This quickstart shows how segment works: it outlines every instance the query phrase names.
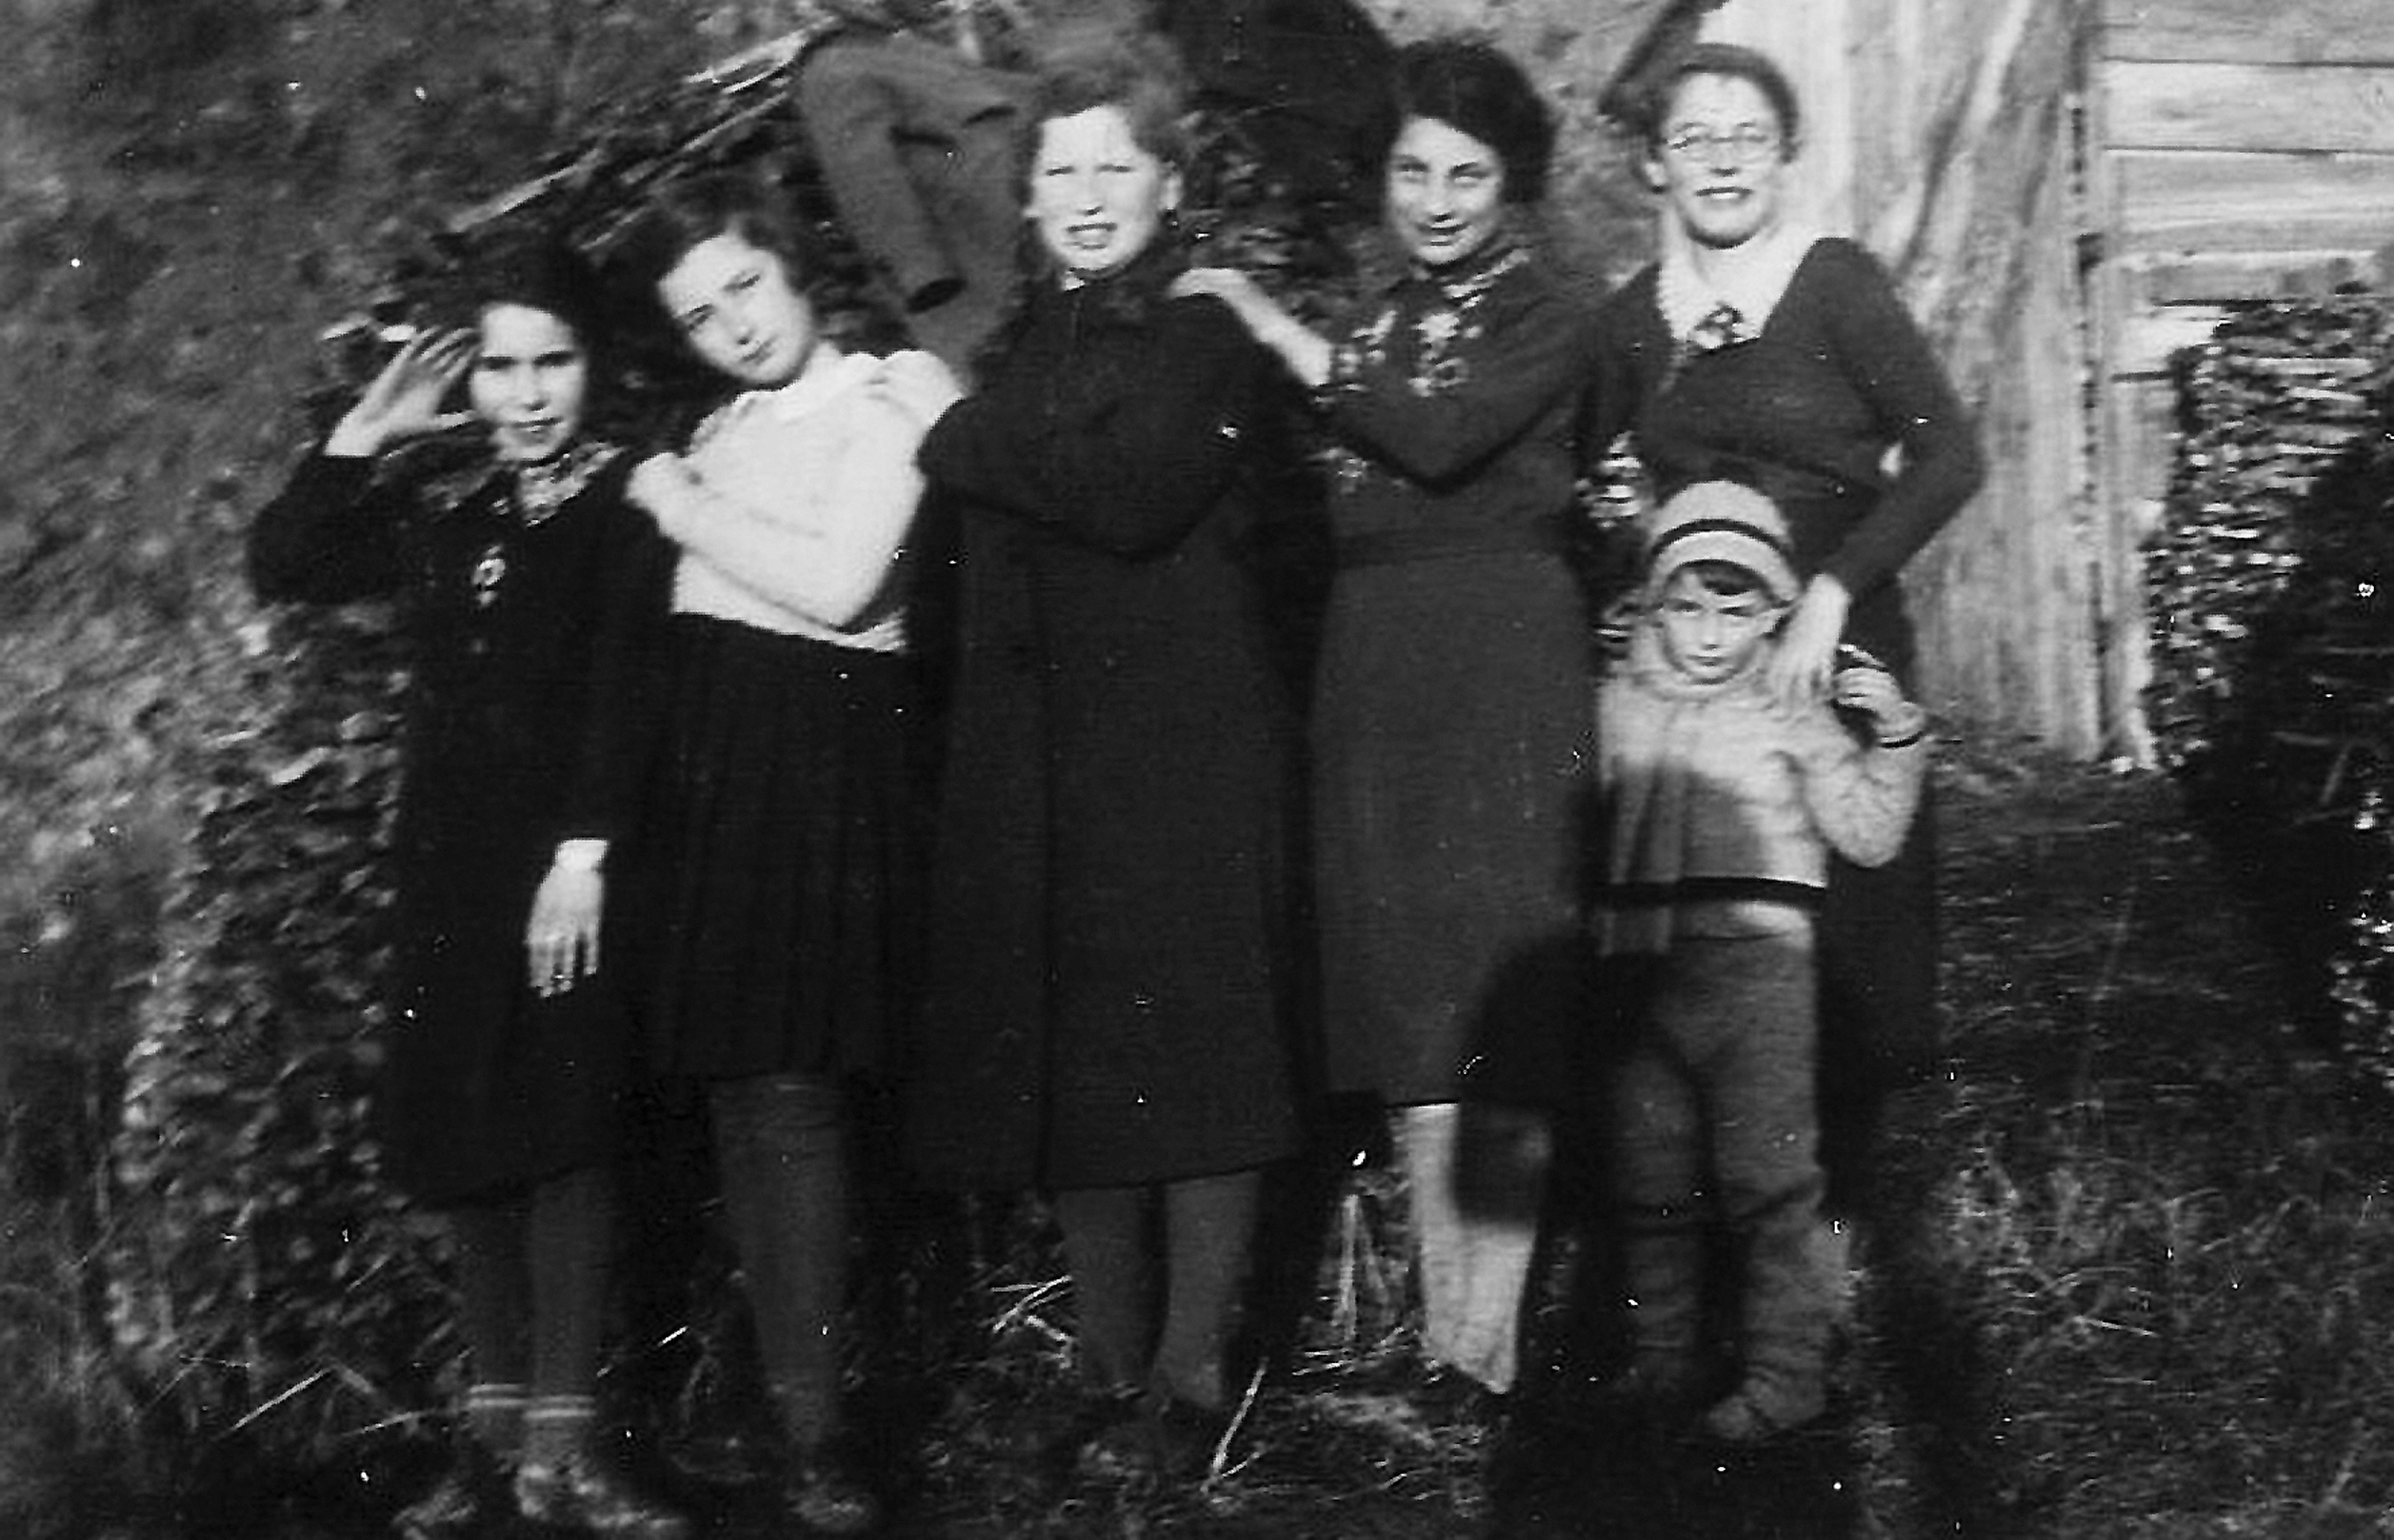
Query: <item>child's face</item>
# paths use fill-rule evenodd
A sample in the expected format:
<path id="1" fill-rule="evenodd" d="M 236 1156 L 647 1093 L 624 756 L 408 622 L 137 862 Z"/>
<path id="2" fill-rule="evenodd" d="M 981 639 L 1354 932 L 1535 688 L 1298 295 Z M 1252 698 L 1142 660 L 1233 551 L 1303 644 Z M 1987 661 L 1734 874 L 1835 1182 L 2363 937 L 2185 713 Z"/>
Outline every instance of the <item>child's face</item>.
<path id="1" fill-rule="evenodd" d="M 706 363 L 743 385 L 773 389 L 795 379 L 812 352 L 817 337 L 814 314 L 779 255 L 729 230 L 691 248 L 658 282 L 659 298 L 694 351 Z"/>
<path id="2" fill-rule="evenodd" d="M 1665 655 L 1676 670 L 1696 682 L 1713 683 L 1733 678 L 1744 669 L 1784 614 L 1784 608 L 1759 587 L 1732 597 L 1713 593 L 1695 574 L 1683 570 L 1672 577 L 1655 605 Z"/>

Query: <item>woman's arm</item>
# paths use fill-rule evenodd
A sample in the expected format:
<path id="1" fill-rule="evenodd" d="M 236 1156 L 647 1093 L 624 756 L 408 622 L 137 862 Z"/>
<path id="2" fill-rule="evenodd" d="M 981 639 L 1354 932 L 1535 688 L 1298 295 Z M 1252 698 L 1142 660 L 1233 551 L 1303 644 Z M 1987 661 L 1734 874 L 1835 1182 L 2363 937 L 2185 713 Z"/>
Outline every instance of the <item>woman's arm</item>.
<path id="1" fill-rule="evenodd" d="M 585 714 L 553 863 L 536 892 L 527 928 L 528 983 L 538 993 L 555 994 L 600 970 L 606 859 L 630 833 L 661 730 L 664 692 L 662 623 L 667 612 L 676 552 L 646 517 L 626 503 L 619 473 L 585 494 L 595 501 L 578 514 L 602 523 L 595 591 L 580 597 L 594 613 L 586 663 Z"/>
<path id="2" fill-rule="evenodd" d="M 922 431 L 916 420 L 888 400 L 862 392 L 838 408 L 845 436 L 828 480 L 815 485 L 778 484 L 796 502 L 829 511 L 830 517 L 780 518 L 759 500 L 769 494 L 753 485 L 727 487 L 680 455 L 655 455 L 634 470 L 630 489 L 632 500 L 651 513 L 668 539 L 734 583 L 772 603 L 829 629 L 846 630 L 868 619 L 889 579 L 921 496 L 924 481 L 913 463 Z"/>
<path id="3" fill-rule="evenodd" d="M 1891 578 L 1960 511 L 1984 480 L 1984 463 L 1975 429 L 1939 362 L 1876 260 L 1851 243 L 1831 243 L 1829 328 L 1840 363 L 1901 453 L 1897 474 L 1875 506 L 1821 566 L 1852 595 L 1862 595 Z"/>
<path id="4" fill-rule="evenodd" d="M 1444 365 L 1417 377 L 1415 351 L 1408 346 L 1371 350 L 1351 341 L 1337 347 L 1326 380 L 1315 394 L 1330 422 L 1411 479 L 1432 485 L 1459 480 L 1534 427 L 1561 401 L 1576 402 L 1588 384 L 1592 362 L 1590 318 L 1544 284 L 1517 295 L 1492 295 L 1480 335 L 1457 337 Z"/>
<path id="5" fill-rule="evenodd" d="M 477 345 L 473 332 L 425 330 L 405 343 L 254 523 L 247 543 L 247 568 L 253 589 L 265 600 L 339 603 L 387 594 L 405 580 L 399 525 L 407 508 L 407 496 L 375 482 L 374 459 L 399 443 L 471 424 L 474 414 L 442 411 L 441 403 L 471 365 Z"/>
<path id="6" fill-rule="evenodd" d="M 279 494 L 263 508 L 249 530 L 246 546 L 246 570 L 253 592 L 266 601 L 335 603 L 384 596 L 401 587 L 406 576 L 399 529 L 409 501 L 403 492 L 376 481 L 372 459 L 331 456 L 319 449 L 300 463 Z"/>
<path id="7" fill-rule="evenodd" d="M 1171 550 L 1225 495 L 1241 469 L 1261 399 L 1263 356 L 1230 313 L 1208 300 L 1172 301 L 1144 341 L 1135 377 L 1119 393 L 1071 392 L 1068 382 L 1039 381 L 1027 387 L 1004 381 L 954 405 L 925 438 L 920 462 L 933 480 L 1098 549 L 1137 559 Z"/>

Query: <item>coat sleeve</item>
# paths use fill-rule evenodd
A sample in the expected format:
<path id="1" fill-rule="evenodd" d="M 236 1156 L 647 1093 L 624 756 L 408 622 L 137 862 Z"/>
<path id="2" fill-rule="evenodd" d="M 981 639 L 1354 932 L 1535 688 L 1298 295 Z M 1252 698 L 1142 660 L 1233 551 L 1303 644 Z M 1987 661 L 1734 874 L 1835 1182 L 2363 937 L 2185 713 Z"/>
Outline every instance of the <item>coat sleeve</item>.
<path id="1" fill-rule="evenodd" d="M 1821 566 L 1859 595 L 1890 578 L 1965 506 L 1984 479 L 1984 465 L 1975 428 L 1937 359 L 1876 260 L 1861 247 L 1838 242 L 1830 331 L 1840 361 L 1891 440 L 1901 447 L 1901 462 L 1894 479 L 1872 509 Z"/>
<path id="2" fill-rule="evenodd" d="M 388 595 L 407 579 L 401 525 L 409 510 L 407 494 L 376 479 L 373 459 L 325 456 L 321 450 L 312 451 L 296 469 L 281 492 L 263 508 L 249 530 L 245 562 L 251 586 L 259 598 L 275 602 L 342 603 Z"/>
<path id="3" fill-rule="evenodd" d="M 664 630 L 678 553 L 648 517 L 623 500 L 623 476 L 614 475 L 592 492 L 605 501 L 591 510 L 606 526 L 597 562 L 596 624 L 591 633 L 587 700 L 589 705 L 566 799 L 562 837 L 620 840 L 632 831 L 642 791 L 661 740 L 666 689 Z"/>
<path id="4" fill-rule="evenodd" d="M 1330 377 L 1315 394 L 1330 424 L 1415 481 L 1436 485 L 1461 480 L 1544 421 L 1559 401 L 1575 401 L 1586 386 L 1592 352 L 1589 321 L 1557 291 L 1541 287 L 1493 303 L 1483 331 L 1455 347 L 1445 368 L 1416 374 L 1411 347 L 1363 347 L 1352 339 L 1335 347 Z"/>
<path id="5" fill-rule="evenodd" d="M 1227 309 L 1209 297 L 1172 301 L 1144 337 L 1120 391 L 1074 390 L 1070 381 L 1006 376 L 946 412 L 925 440 L 920 462 L 933 481 L 1088 546 L 1136 560 L 1171 552 L 1223 499 L 1241 475 L 1264 394 L 1266 357 Z"/>
<path id="6" fill-rule="evenodd" d="M 1578 439 L 1583 473 L 1594 476 L 1616 441 L 1633 429 L 1661 361 L 1656 349 L 1668 344 L 1647 321 L 1652 306 L 1650 282 L 1643 276 L 1610 295 L 1599 307 L 1592 321 L 1588 383 L 1582 398 Z"/>
<path id="7" fill-rule="evenodd" d="M 1916 735 L 1895 746 L 1864 745 L 1824 704 L 1804 711 L 1792 727 L 1790 751 L 1800 776 L 1807 811 L 1832 849 L 1848 860 L 1865 868 L 1884 865 L 1901 851 L 1918 804 L 1928 755 L 1926 734 Z"/>
<path id="8" fill-rule="evenodd" d="M 850 630 L 872 619 L 892 578 L 922 495 L 923 479 L 914 463 L 920 433 L 913 419 L 893 404 L 865 398 L 846 418 L 843 443 L 828 484 L 785 486 L 789 497 L 834 511 L 833 519 L 785 519 L 751 500 L 755 494 L 707 487 L 692 509 L 665 517 L 665 531 L 679 546 L 738 586 L 832 629 Z"/>

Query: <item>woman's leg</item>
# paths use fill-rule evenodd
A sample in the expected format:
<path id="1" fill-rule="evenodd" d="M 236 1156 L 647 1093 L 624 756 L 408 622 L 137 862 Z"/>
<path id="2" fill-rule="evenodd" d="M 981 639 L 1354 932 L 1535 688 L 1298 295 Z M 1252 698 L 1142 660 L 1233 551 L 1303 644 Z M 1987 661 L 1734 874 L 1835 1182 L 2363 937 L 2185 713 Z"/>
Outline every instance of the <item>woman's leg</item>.
<path id="1" fill-rule="evenodd" d="M 828 1080 L 801 1075 L 768 1075 L 717 1082 L 710 1090 L 718 1165 L 726 1209 L 743 1274 L 767 1380 L 790 1442 L 802 1451 L 825 1446 L 839 1433 L 839 1318 L 844 1296 L 849 1234 L 844 1114 L 841 1089 Z"/>
<path id="2" fill-rule="evenodd" d="M 615 1203 L 612 1170 L 593 1167 L 550 1179 L 534 1189 L 528 1225 L 532 1327 L 532 1397 L 526 1417 L 525 1456 L 515 1483 L 515 1502 L 522 1514 L 547 1526 L 583 1530 L 612 1540 L 680 1540 L 688 1533 L 688 1520 L 640 1488 L 595 1449 L 596 1385 L 614 1236 Z"/>
<path id="3" fill-rule="evenodd" d="M 524 1453 L 530 1362 L 529 1288 L 526 1258 L 527 1206 L 519 1197 L 454 1208 L 446 1216 L 456 1246 L 460 1331 L 467 1343 L 469 1380 L 463 1402 L 457 1459 L 432 1490 L 394 1516 L 394 1530 L 407 1540 L 458 1540 L 489 1530 L 514 1504 L 507 1481 Z"/>
<path id="4" fill-rule="evenodd" d="M 1432 1361 L 1452 1367 L 1500 1395 L 1512 1389 L 1518 1371 L 1520 1312 L 1536 1241 L 1544 1189 L 1546 1128 L 1534 1113 L 1445 1103 L 1400 1108 L 1393 1116 L 1394 1142 L 1406 1178 L 1423 1299 L 1423 1348 Z"/>
<path id="5" fill-rule="evenodd" d="M 1092 1390 L 1114 1395 L 1145 1387 L 1153 1359 L 1155 1330 L 1152 1268 L 1148 1233 L 1153 1190 L 1140 1186 L 1075 1189 L 1055 1194 L 1051 1202 L 1062 1232 L 1066 1259 L 1072 1277 L 1078 1331 L 1078 1353 L 1083 1380 Z"/>
<path id="6" fill-rule="evenodd" d="M 523 1454 L 532 1359 L 530 1274 L 528 1262 L 528 1200 L 520 1194 L 500 1200 L 460 1206 L 447 1215 L 457 1250 L 457 1276 L 460 1299 L 459 1327 L 467 1345 L 469 1368 L 464 1418 L 468 1437 L 504 1466 L 513 1466 Z"/>
<path id="7" fill-rule="evenodd" d="M 526 1455 L 528 1463 L 562 1464 L 585 1448 L 596 1420 L 595 1394 L 615 1219 L 611 1171 L 594 1167 L 552 1179 L 536 1188 L 530 1205 L 528 1251 L 532 1308 L 532 1400 L 527 1415 Z"/>
<path id="8" fill-rule="evenodd" d="M 720 1180 L 765 1371 L 790 1447 L 784 1500 L 795 1518 L 816 1533 L 862 1534 L 879 1523 L 880 1502 L 847 1468 L 839 1450 L 840 1316 L 844 1302 L 849 1237 L 845 1096 L 838 1083 L 824 1077 L 780 1074 L 721 1081 L 709 1088 Z"/>
<path id="9" fill-rule="evenodd" d="M 1213 1411 L 1225 1410 L 1231 1399 L 1224 1354 L 1238 1323 L 1261 1194 L 1261 1171 L 1248 1170 L 1169 1183 L 1164 1187 L 1167 1271 L 1164 1321 L 1149 1377 L 1153 1387 L 1179 1400 Z"/>

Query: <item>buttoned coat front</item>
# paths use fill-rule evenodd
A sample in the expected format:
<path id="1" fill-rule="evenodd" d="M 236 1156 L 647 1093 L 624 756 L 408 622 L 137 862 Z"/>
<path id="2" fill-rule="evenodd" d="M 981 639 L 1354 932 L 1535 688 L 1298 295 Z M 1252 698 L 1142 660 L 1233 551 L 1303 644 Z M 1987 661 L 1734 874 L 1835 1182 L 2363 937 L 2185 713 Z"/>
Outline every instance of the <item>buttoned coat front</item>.
<path id="1" fill-rule="evenodd" d="M 1259 416 L 1270 362 L 1217 301 L 1163 296 L 1175 264 L 1150 256 L 1125 273 L 1073 290 L 1043 291 L 1012 332 L 985 389 L 950 410 L 926 440 L 920 460 L 936 492 L 959 504 L 959 561 L 930 934 L 932 962 L 914 1084 L 911 1146 L 925 1175 L 964 1188 L 1123 1186 L 1248 1168 L 1291 1151 L 1297 1138 L 1287 1021 L 1289 721 L 1268 642 L 1261 585 L 1247 548 L 1262 509 Z"/>

